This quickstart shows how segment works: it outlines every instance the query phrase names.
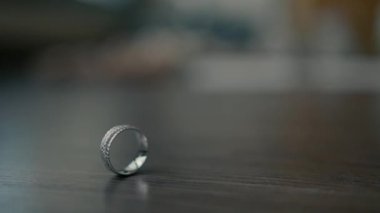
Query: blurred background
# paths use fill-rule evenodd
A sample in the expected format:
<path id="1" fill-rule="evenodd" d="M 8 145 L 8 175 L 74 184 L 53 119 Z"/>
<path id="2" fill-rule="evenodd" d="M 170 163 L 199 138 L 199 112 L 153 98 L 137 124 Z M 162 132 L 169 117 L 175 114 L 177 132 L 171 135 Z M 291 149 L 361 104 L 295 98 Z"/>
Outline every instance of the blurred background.
<path id="1" fill-rule="evenodd" d="M 103 190 L 107 174 L 98 155 L 98 144 L 106 131 L 114 125 L 128 123 L 140 127 L 150 140 L 150 156 L 143 173 L 125 182 L 127 188 L 119 194 L 121 206 L 125 205 L 124 195 L 130 193 L 145 205 L 146 200 L 158 209 L 163 205 L 172 210 L 172 201 L 180 208 L 195 212 L 209 211 L 207 199 L 214 199 L 213 205 L 220 212 L 246 207 L 248 212 L 263 205 L 269 208 L 299 207 L 301 201 L 322 208 L 326 206 L 347 207 L 344 212 L 354 211 L 347 204 L 362 208 L 367 203 L 375 213 L 378 206 L 380 128 L 380 0 L 32 0 L 1 0 L 0 5 L 0 172 L 4 190 L 0 190 L 0 205 L 22 212 L 42 212 L 49 208 L 54 209 L 66 199 L 72 211 L 89 208 L 100 211 L 104 194 L 111 193 L 109 189 Z M 85 189 L 85 194 L 59 194 L 66 186 L 70 189 Z M 54 184 L 65 184 L 67 180 L 79 183 L 54 188 Z M 164 194 L 167 189 L 187 189 L 185 195 L 181 190 Z M 129 184 L 136 184 L 136 193 L 130 192 Z M 129 206 L 138 206 L 134 199 L 129 199 Z M 246 192 L 247 196 L 237 197 L 241 192 Z M 54 190 L 41 190 L 39 186 L 49 188 Z M 272 205 L 281 201 L 285 205 Z M 344 189 L 348 196 L 339 193 Z M 28 200 L 20 203 L 13 200 Z M 210 184 L 211 178 L 217 185 Z M 273 193 L 261 193 L 267 190 Z"/>
<path id="2" fill-rule="evenodd" d="M 380 32 L 378 0 L 287 0 L 283 1 L 269 0 L 195 0 L 190 2 L 183 0 L 73 0 L 66 1 L 48 0 L 26 1 L 22 0 L 12 1 L 5 0 L 0 2 L 0 82 L 32 82 L 43 83 L 92 82 L 98 85 L 104 83 L 128 81 L 134 83 L 165 81 L 162 85 L 168 85 L 167 78 L 176 83 L 176 87 L 205 90 L 253 90 L 260 89 L 264 90 L 315 89 L 378 89 L 377 82 L 380 76 L 377 71 Z"/>

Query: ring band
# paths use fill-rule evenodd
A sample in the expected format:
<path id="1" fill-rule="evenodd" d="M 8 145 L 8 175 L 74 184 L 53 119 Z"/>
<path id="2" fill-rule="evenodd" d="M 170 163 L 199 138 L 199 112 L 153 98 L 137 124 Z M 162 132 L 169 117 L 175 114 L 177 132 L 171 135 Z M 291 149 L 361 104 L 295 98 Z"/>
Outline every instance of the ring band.
<path id="1" fill-rule="evenodd" d="M 119 175 L 127 176 L 133 174 L 143 165 L 146 160 L 148 151 L 148 144 L 146 136 L 142 133 L 140 129 L 130 125 L 120 125 L 113 127 L 107 131 L 101 142 L 100 147 L 101 156 L 104 162 L 106 167 L 111 171 Z M 113 167 L 110 157 L 110 153 L 111 145 L 115 138 L 119 134 L 124 131 L 132 131 L 137 133 L 137 139 L 139 146 L 138 152 L 135 158 L 125 168 L 120 170 Z"/>

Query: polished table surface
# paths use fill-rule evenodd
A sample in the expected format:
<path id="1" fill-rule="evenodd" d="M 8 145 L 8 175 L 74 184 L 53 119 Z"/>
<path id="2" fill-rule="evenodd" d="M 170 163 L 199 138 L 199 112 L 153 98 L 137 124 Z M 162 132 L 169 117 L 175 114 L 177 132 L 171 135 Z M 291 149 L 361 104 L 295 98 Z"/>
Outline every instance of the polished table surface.
<path id="1" fill-rule="evenodd" d="M 175 91 L 130 90 L 119 86 L 96 87 L 3 86 L 0 95 L 0 202 L 1 212 L 233 212 L 380 212 L 380 95 L 368 93 L 324 93 L 312 92 L 256 93 L 232 92 L 210 93 Z M 113 125 L 131 123 L 143 129 L 150 141 L 150 152 L 147 162 L 137 175 L 126 178 L 117 177 L 105 169 L 99 155 L 98 146 L 105 132 Z"/>

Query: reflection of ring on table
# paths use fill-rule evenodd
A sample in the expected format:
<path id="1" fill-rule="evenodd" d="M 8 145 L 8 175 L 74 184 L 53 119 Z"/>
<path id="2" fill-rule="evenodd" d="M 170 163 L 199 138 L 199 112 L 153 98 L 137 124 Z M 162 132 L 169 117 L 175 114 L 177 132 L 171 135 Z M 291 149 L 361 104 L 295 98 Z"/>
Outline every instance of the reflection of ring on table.
<path id="1" fill-rule="evenodd" d="M 102 140 L 100 146 L 101 155 L 106 167 L 111 171 L 119 175 L 127 176 L 135 173 L 144 163 L 146 161 L 148 149 L 148 144 L 147 139 L 143 133 L 137 128 L 129 125 L 120 125 L 111 128 L 105 135 Z M 136 156 L 133 161 L 128 164 L 124 169 L 119 170 L 114 168 L 111 162 L 110 153 L 111 145 L 115 138 L 119 134 L 124 131 L 130 131 L 136 133 L 137 140 L 139 144 L 139 148 Z"/>

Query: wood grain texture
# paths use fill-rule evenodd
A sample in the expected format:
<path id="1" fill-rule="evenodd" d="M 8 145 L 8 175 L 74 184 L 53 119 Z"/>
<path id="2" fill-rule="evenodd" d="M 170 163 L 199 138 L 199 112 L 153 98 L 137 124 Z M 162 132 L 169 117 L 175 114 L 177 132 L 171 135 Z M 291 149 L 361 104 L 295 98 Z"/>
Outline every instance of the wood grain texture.
<path id="1" fill-rule="evenodd" d="M 341 95 L 335 94 L 198 94 L 177 92 L 153 93 L 130 93 L 121 88 L 95 89 L 66 88 L 62 89 L 49 89 L 8 90 L 1 93 L 0 126 L 0 199 L 1 212 L 378 212 L 380 208 L 380 146 L 378 130 L 380 118 L 380 99 L 378 95 L 352 94 Z M 118 178 L 104 168 L 99 155 L 98 146 L 103 135 L 111 126 L 122 123 L 131 123 L 143 129 L 150 141 L 150 153 L 146 164 L 138 174 L 127 178 Z"/>

